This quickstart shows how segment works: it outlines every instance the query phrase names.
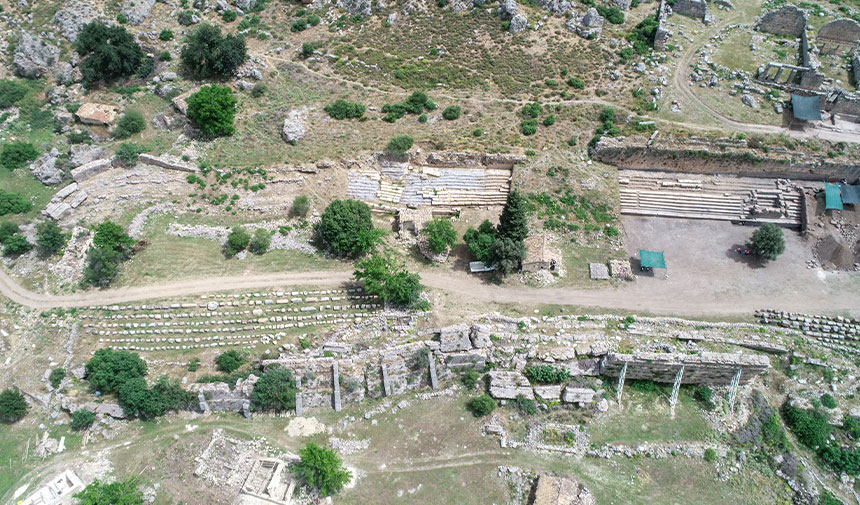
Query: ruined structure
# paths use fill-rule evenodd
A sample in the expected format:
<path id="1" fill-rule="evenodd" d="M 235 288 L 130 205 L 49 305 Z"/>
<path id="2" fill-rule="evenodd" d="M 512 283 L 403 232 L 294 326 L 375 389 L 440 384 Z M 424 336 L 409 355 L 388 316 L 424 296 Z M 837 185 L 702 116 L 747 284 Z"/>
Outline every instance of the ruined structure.
<path id="1" fill-rule="evenodd" d="M 671 7 L 672 12 L 699 20 L 707 24 L 709 22 L 707 18 L 707 5 L 705 0 L 676 0 L 675 2 Z"/>
<path id="2" fill-rule="evenodd" d="M 683 376 L 681 382 L 685 384 L 731 384 L 737 372 L 741 371 L 740 384 L 747 384 L 755 377 L 764 373 L 770 368 L 770 361 L 766 356 L 755 354 L 742 354 L 703 352 L 699 354 L 663 353 L 652 353 L 648 352 L 625 354 L 612 352 L 606 355 L 601 364 L 601 374 L 616 377 L 621 376 L 622 370 L 626 370 L 625 379 L 638 379 L 671 384 L 676 378 L 680 369 L 683 368 Z"/>
<path id="3" fill-rule="evenodd" d="M 775 10 L 770 11 L 763 15 L 755 28 L 763 32 L 783 36 L 799 38 L 805 30 L 807 22 L 807 16 L 806 12 L 796 6 L 789 4 Z"/>
<path id="4" fill-rule="evenodd" d="M 837 55 L 846 52 L 854 52 L 860 42 L 860 24 L 853 19 L 847 18 L 842 18 L 826 23 L 818 32 L 816 39 L 816 43 L 821 55 Z"/>
<path id="5" fill-rule="evenodd" d="M 258 378 L 252 374 L 246 380 L 238 379 L 232 390 L 227 383 L 195 383 L 188 386 L 189 393 L 197 393 L 199 405 L 199 411 L 205 414 L 212 412 L 241 412 L 246 418 L 250 418 L 250 401 L 253 390 Z"/>
<path id="6" fill-rule="evenodd" d="M 551 272 L 556 272 L 562 268 L 562 256 L 560 250 L 551 245 L 551 237 L 548 233 L 528 236 L 525 241 L 526 255 L 522 263 L 522 272 L 535 272 L 541 270 L 547 270 Z"/>
<path id="7" fill-rule="evenodd" d="M 546 474 L 541 474 L 536 481 L 533 495 L 535 499 L 530 503 L 533 505 L 595 505 L 596 501 L 592 494 L 584 487 L 569 479 Z"/>
<path id="8" fill-rule="evenodd" d="M 73 470 L 67 469 L 60 474 L 54 477 L 49 481 L 23 500 L 15 502 L 21 505 L 52 505 L 60 503 L 68 503 L 72 495 L 80 491 L 84 488 L 84 484 Z"/>

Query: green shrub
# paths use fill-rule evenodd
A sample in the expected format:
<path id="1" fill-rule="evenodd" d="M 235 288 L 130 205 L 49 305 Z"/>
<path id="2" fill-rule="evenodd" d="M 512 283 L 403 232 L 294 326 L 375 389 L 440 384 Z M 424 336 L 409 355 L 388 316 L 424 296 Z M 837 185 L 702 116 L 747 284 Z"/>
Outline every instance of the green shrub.
<path id="1" fill-rule="evenodd" d="M 134 378 L 141 378 L 147 374 L 147 365 L 136 353 L 106 348 L 96 350 L 93 356 L 85 365 L 85 375 L 93 391 L 99 391 L 104 394 L 116 393 L 122 384 Z"/>
<path id="2" fill-rule="evenodd" d="M 319 25 L 321 21 L 320 17 L 314 14 L 313 14 L 307 17 L 307 23 L 312 27 Z"/>
<path id="3" fill-rule="evenodd" d="M 89 133 L 85 131 L 78 131 L 76 132 L 72 132 L 67 135 L 67 139 L 69 143 L 73 145 L 76 144 L 92 144 L 92 139 Z"/>
<path id="4" fill-rule="evenodd" d="M 91 85 L 100 81 L 110 82 L 115 79 L 134 75 L 138 70 L 144 57 L 143 52 L 135 40 L 134 36 L 128 33 L 124 27 L 118 26 L 110 26 L 97 21 L 86 24 L 82 27 L 74 44 L 75 50 L 82 58 L 79 66 L 85 85 Z"/>
<path id="5" fill-rule="evenodd" d="M 291 209 L 292 214 L 298 217 L 306 217 L 310 210 L 310 198 L 306 195 L 299 195 L 294 198 Z"/>
<path id="6" fill-rule="evenodd" d="M 16 389 L 6 388 L 0 395 L 0 422 L 7 423 L 12 423 L 16 422 L 25 416 L 28 409 L 28 406 L 23 395 Z"/>
<path id="7" fill-rule="evenodd" d="M 405 135 L 400 135 L 392 138 L 389 142 L 386 147 L 386 151 L 393 154 L 403 154 L 407 152 L 413 145 L 414 141 L 411 136 Z"/>
<path id="8" fill-rule="evenodd" d="M 317 231 L 320 238 L 334 255 L 342 257 L 359 257 L 372 250 L 381 238 L 382 232 L 373 228 L 369 206 L 365 203 L 357 200 L 348 199 L 344 200 L 334 200 L 326 208 L 317 227 Z"/>
<path id="9" fill-rule="evenodd" d="M 154 69 L 155 65 L 155 60 L 151 57 L 143 57 L 137 70 L 135 73 L 136 76 L 142 79 L 146 79 L 150 75 Z"/>
<path id="10" fill-rule="evenodd" d="M 222 13 L 222 20 L 227 23 L 229 23 L 235 21 L 237 17 L 237 13 L 235 11 L 231 10 L 227 9 L 229 10 L 224 10 Z"/>
<path id="11" fill-rule="evenodd" d="M 220 371 L 226 373 L 231 373 L 240 368 L 244 360 L 241 354 L 235 350 L 229 350 L 220 354 L 216 359 L 216 368 Z"/>
<path id="12" fill-rule="evenodd" d="M 172 57 L 170 51 L 166 50 L 165 50 L 158 54 L 159 55 L 158 60 L 164 62 L 171 61 Z"/>
<path id="13" fill-rule="evenodd" d="M 131 255 L 134 239 L 132 239 L 121 225 L 109 221 L 105 221 L 94 227 L 93 246 L 107 248 L 121 253 L 126 257 Z"/>
<path id="14" fill-rule="evenodd" d="M 707 448 L 704 452 L 704 457 L 705 461 L 710 462 L 708 463 L 716 461 L 717 457 L 717 453 L 715 449 L 711 448 Z"/>
<path id="15" fill-rule="evenodd" d="M 234 256 L 247 248 L 251 240 L 251 236 L 242 226 L 237 226 L 232 228 L 231 232 L 228 235 L 227 240 L 224 246 L 224 253 L 228 258 Z"/>
<path id="16" fill-rule="evenodd" d="M 585 83 L 581 78 L 571 76 L 567 81 L 568 85 L 574 88 L 575 89 L 582 89 L 585 87 Z"/>
<path id="17" fill-rule="evenodd" d="M 259 98 L 263 96 L 267 90 L 266 84 L 262 83 L 256 83 L 252 88 L 251 93 L 250 91 L 251 96 L 255 98 Z"/>
<path id="18" fill-rule="evenodd" d="M 551 126 L 556 123 L 555 122 L 555 116 L 551 114 L 551 115 L 546 116 L 543 121 L 543 125 L 549 127 L 547 126 Z"/>
<path id="19" fill-rule="evenodd" d="M 827 416 L 816 410 L 806 410 L 795 407 L 786 402 L 782 408 L 782 415 L 786 423 L 801 443 L 805 446 L 811 449 L 816 450 L 825 446 L 832 429 L 827 420 Z"/>
<path id="20" fill-rule="evenodd" d="M 126 110 L 124 114 L 117 123 L 112 135 L 118 139 L 124 139 L 143 131 L 146 127 L 146 122 L 143 116 L 139 111 L 133 110 Z"/>
<path id="21" fill-rule="evenodd" d="M 70 428 L 74 431 L 81 431 L 90 427 L 95 422 L 95 413 L 85 409 L 78 409 L 71 414 Z"/>
<path id="22" fill-rule="evenodd" d="M 4 246 L 2 251 L 4 256 L 17 256 L 25 253 L 29 251 L 34 247 L 23 235 L 16 233 L 11 236 L 4 242 Z"/>
<path id="23" fill-rule="evenodd" d="M 819 496 L 818 505 L 843 505 L 843 502 L 833 496 L 830 492 L 825 490 Z"/>
<path id="24" fill-rule="evenodd" d="M 623 24 L 625 20 L 624 14 L 621 10 L 616 7 L 601 4 L 596 6 L 599 14 L 612 24 Z"/>
<path id="25" fill-rule="evenodd" d="M 180 58 L 183 68 L 194 78 L 200 80 L 208 78 L 227 78 L 233 75 L 234 70 L 244 62 L 247 56 L 246 44 L 242 37 L 231 35 L 222 36 L 220 29 L 205 23 L 199 26 L 187 37 L 186 42 L 182 49 Z"/>
<path id="26" fill-rule="evenodd" d="M 2 151 L 0 151 L 0 165 L 9 170 L 13 170 L 24 167 L 37 158 L 39 153 L 31 143 L 22 141 L 7 143 L 3 145 Z"/>
<path id="27" fill-rule="evenodd" d="M 631 390 L 644 393 L 652 393 L 660 391 L 660 386 L 655 382 L 648 380 L 628 380 L 628 386 Z"/>
<path id="28" fill-rule="evenodd" d="M 429 249 L 436 254 L 442 254 L 454 245 L 456 238 L 456 232 L 450 220 L 442 218 L 435 218 L 428 222 L 421 231 L 421 235 L 426 238 Z"/>
<path id="29" fill-rule="evenodd" d="M 535 134 L 537 131 L 537 119 L 528 119 L 522 121 L 520 126 L 520 130 L 523 135 L 529 136 Z"/>
<path id="30" fill-rule="evenodd" d="M 8 214 L 20 214 L 28 212 L 32 209 L 32 203 L 17 193 L 13 193 L 0 189 L 0 216 Z"/>
<path id="31" fill-rule="evenodd" d="M 455 120 L 459 118 L 461 114 L 461 108 L 458 106 L 450 106 L 445 108 L 442 113 L 442 117 L 447 120 Z"/>
<path id="32" fill-rule="evenodd" d="M 271 244 L 271 232 L 262 228 L 256 228 L 247 248 L 252 254 L 261 255 L 268 251 Z"/>
<path id="33" fill-rule="evenodd" d="M 190 10 L 186 10 L 181 12 L 177 15 L 177 23 L 183 26 L 191 26 L 194 22 L 194 14 Z"/>
<path id="34" fill-rule="evenodd" d="M 419 114 L 418 121 L 420 123 L 426 123 L 428 119 L 428 118 L 427 114 L 421 114 L 420 116 Z"/>
<path id="35" fill-rule="evenodd" d="M 147 150 L 140 145 L 133 142 L 125 142 L 116 147 L 115 152 L 116 157 L 122 162 L 127 165 L 132 165 L 137 162 L 140 154 Z"/>
<path id="36" fill-rule="evenodd" d="M 27 95 L 29 89 L 27 85 L 20 81 L 9 79 L 2 79 L 0 82 L 0 109 L 4 109 L 12 106 Z"/>
<path id="37" fill-rule="evenodd" d="M 533 119 L 537 118 L 540 114 L 542 109 L 540 103 L 533 102 L 523 107 L 521 112 L 524 117 Z"/>
<path id="38" fill-rule="evenodd" d="M 633 31 L 628 34 L 627 38 L 633 45 L 633 51 L 640 55 L 646 55 L 654 46 L 655 37 L 658 27 L 658 21 L 656 15 L 652 15 L 645 18 L 634 27 Z"/>
<path id="39" fill-rule="evenodd" d="M 167 29 L 163 29 L 159 34 L 159 39 L 163 41 L 168 41 L 173 39 L 174 38 L 174 34 L 171 30 Z"/>
<path id="40" fill-rule="evenodd" d="M 363 116 L 365 112 L 365 106 L 359 103 L 349 102 L 342 99 L 339 99 L 323 108 L 328 115 L 334 119 L 341 120 L 351 118 L 359 118 Z"/>
<path id="41" fill-rule="evenodd" d="M 308 28 L 307 19 L 301 18 L 292 23 L 290 28 L 292 32 L 299 32 L 303 31 Z"/>
<path id="42" fill-rule="evenodd" d="M 365 291 L 377 296 L 383 300 L 402 307 L 412 307 L 419 301 L 422 288 L 418 274 L 409 273 L 404 266 L 397 263 L 389 256 L 374 255 L 356 262 L 353 278 L 363 283 Z"/>
<path id="43" fill-rule="evenodd" d="M 18 233 L 19 229 L 18 225 L 8 221 L 0 222 L 0 244 L 4 243 L 14 234 Z"/>
<path id="44" fill-rule="evenodd" d="M 474 370 L 468 370 L 460 374 L 460 382 L 469 390 L 474 389 L 480 377 L 478 373 Z"/>
<path id="45" fill-rule="evenodd" d="M 338 493 L 351 480 L 352 475 L 345 467 L 335 452 L 329 448 L 319 446 L 313 443 L 308 443 L 305 448 L 299 451 L 300 461 L 292 467 L 292 471 L 312 489 L 318 490 L 322 497 L 331 496 Z"/>
<path id="46" fill-rule="evenodd" d="M 535 401 L 527 398 L 520 393 L 513 401 L 514 406 L 521 415 L 526 416 L 535 415 L 537 412 Z"/>
<path id="47" fill-rule="evenodd" d="M 474 417 L 483 417 L 489 415 L 497 407 L 497 403 L 493 398 L 486 394 L 472 398 L 467 404 L 467 409 L 472 413 Z"/>
<path id="48" fill-rule="evenodd" d="M 490 262 L 490 255 L 492 247 L 497 237 L 496 230 L 489 220 L 485 220 L 477 229 L 473 228 L 469 228 L 465 233 L 463 238 L 468 248 L 471 255 L 478 261 L 486 263 Z"/>
<path id="49" fill-rule="evenodd" d="M 482 136 L 483 132 L 482 129 L 478 128 L 477 128 L 472 132 L 472 136 L 477 138 Z"/>
<path id="50" fill-rule="evenodd" d="M 707 410 L 711 410 L 715 407 L 713 399 L 713 390 L 707 386 L 703 385 L 696 388 L 694 392 L 694 398 L 702 404 Z"/>
<path id="51" fill-rule="evenodd" d="M 307 58 L 313 55 L 317 48 L 316 44 L 310 42 L 306 42 L 302 44 L 301 56 L 304 58 Z"/>
<path id="52" fill-rule="evenodd" d="M 73 496 L 79 500 L 79 505 L 144 505 L 144 499 L 143 493 L 138 488 L 137 482 L 132 478 L 120 481 L 109 484 L 101 482 L 97 479 L 90 484 L 82 491 Z"/>
<path id="53" fill-rule="evenodd" d="M 821 404 L 825 407 L 829 409 L 833 409 L 837 407 L 837 403 L 835 399 L 831 394 L 825 393 L 820 398 Z"/>
<path id="54" fill-rule="evenodd" d="M 236 110 L 237 99 L 233 96 L 232 89 L 226 86 L 209 85 L 203 87 L 188 98 L 188 116 L 192 123 L 205 134 L 211 136 L 222 136 L 232 134 L 235 129 L 233 124 Z"/>
<path id="55" fill-rule="evenodd" d="M 65 369 L 61 368 L 56 368 L 50 371 L 49 378 L 49 382 L 54 389 L 57 389 L 62 381 L 65 377 L 66 373 Z"/>
<path id="56" fill-rule="evenodd" d="M 196 400 L 196 396 L 181 389 L 176 381 L 171 381 L 163 374 L 151 388 L 147 387 L 146 381 L 141 377 L 129 379 L 120 385 L 117 396 L 120 404 L 126 413 L 145 419 L 150 419 L 164 415 L 167 411 L 187 408 Z"/>
<path id="57" fill-rule="evenodd" d="M 82 282 L 85 285 L 90 285 L 98 287 L 106 287 L 115 279 L 119 271 L 119 266 L 123 260 L 123 254 L 110 248 L 100 247 L 92 247 L 87 254 L 87 264 L 84 268 Z"/>
<path id="58" fill-rule="evenodd" d="M 568 381 L 570 377 L 570 373 L 565 367 L 557 367 L 550 365 L 538 365 L 525 368 L 525 376 L 532 382 L 547 384 L 560 384 Z"/>
<path id="59" fill-rule="evenodd" d="M 199 369 L 200 365 L 200 359 L 198 358 L 192 358 L 194 359 L 190 360 L 187 366 L 187 370 L 190 372 L 195 372 Z"/>
<path id="60" fill-rule="evenodd" d="M 268 367 L 255 385 L 251 398 L 252 409 L 262 411 L 289 411 L 295 409 L 297 387 L 291 371 L 276 364 Z"/>

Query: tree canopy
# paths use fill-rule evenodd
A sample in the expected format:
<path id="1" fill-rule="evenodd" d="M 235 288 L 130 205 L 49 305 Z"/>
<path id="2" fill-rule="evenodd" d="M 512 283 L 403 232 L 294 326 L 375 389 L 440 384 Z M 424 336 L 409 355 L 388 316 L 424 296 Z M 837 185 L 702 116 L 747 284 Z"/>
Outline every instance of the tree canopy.
<path id="1" fill-rule="evenodd" d="M 318 490 L 323 497 L 336 494 L 349 482 L 352 477 L 351 473 L 344 467 L 342 462 L 332 449 L 319 446 L 313 443 L 308 443 L 306 447 L 299 452 L 300 460 L 291 470 L 310 487 Z"/>
<path id="2" fill-rule="evenodd" d="M 147 365 L 137 354 L 125 351 L 106 348 L 97 350 L 85 366 L 86 378 L 90 383 L 92 389 L 104 393 L 117 393 L 119 386 L 132 379 L 144 377 L 147 372 Z"/>
<path id="3" fill-rule="evenodd" d="M 500 237 L 508 238 L 516 242 L 523 242 L 528 235 L 528 221 L 526 209 L 526 201 L 519 192 L 515 190 L 511 190 L 508 195 L 506 202 L 501 214 L 499 224 L 497 230 Z"/>
<path id="4" fill-rule="evenodd" d="M 471 254 L 479 261 L 489 264 L 491 260 L 491 250 L 497 235 L 495 228 L 489 220 L 484 220 L 478 228 L 469 228 L 464 235 L 464 239 Z"/>
<path id="5" fill-rule="evenodd" d="M 373 255 L 357 262 L 353 278 L 358 281 L 362 281 L 366 291 L 379 297 L 385 301 L 404 307 L 413 306 L 420 298 L 420 294 L 423 288 L 420 283 L 420 277 L 416 274 L 408 272 L 403 265 L 398 264 L 391 256 Z"/>
<path id="6" fill-rule="evenodd" d="M 83 59 L 79 66 L 85 83 L 89 85 L 101 81 L 108 82 L 117 78 L 134 75 L 141 63 L 143 52 L 132 35 L 127 32 L 123 26 L 109 26 L 96 21 L 83 26 L 75 42 L 75 50 Z"/>
<path id="7" fill-rule="evenodd" d="M 296 395 L 297 391 L 296 382 L 290 370 L 277 365 L 273 365 L 267 368 L 256 384 L 251 396 L 251 403 L 254 410 L 286 411 L 294 409 L 296 404 Z"/>
<path id="8" fill-rule="evenodd" d="M 766 223 L 753 232 L 751 240 L 751 249 L 758 255 L 768 260 L 776 260 L 778 256 L 784 252 L 785 248 L 785 244 L 782 230 L 778 225 L 771 223 Z"/>
<path id="9" fill-rule="evenodd" d="M 134 240 L 130 237 L 122 226 L 111 221 L 105 221 L 95 227 L 93 239 L 93 245 L 96 247 L 101 247 L 113 250 L 125 256 L 130 255 Z"/>
<path id="10" fill-rule="evenodd" d="M 373 228 L 369 206 L 365 203 L 357 200 L 349 199 L 345 200 L 335 200 L 330 203 L 323 213 L 317 229 L 320 237 L 334 255 L 345 257 L 359 257 L 372 250 L 381 237 L 381 231 Z"/>
<path id="11" fill-rule="evenodd" d="M 44 221 L 36 224 L 36 245 L 40 254 L 45 257 L 49 257 L 61 252 L 66 242 L 66 236 L 54 221 Z"/>
<path id="12" fill-rule="evenodd" d="M 21 393 L 16 389 L 6 388 L 0 395 L 0 421 L 7 423 L 12 423 L 16 422 L 25 416 L 28 408 L 26 401 Z"/>
<path id="13" fill-rule="evenodd" d="M 494 242 L 490 250 L 490 263 L 495 266 L 498 273 L 502 275 L 508 275 L 517 271 L 520 267 L 521 263 L 525 257 L 526 252 L 524 242 L 520 241 L 515 241 L 507 237 L 500 236 Z"/>
<path id="14" fill-rule="evenodd" d="M 205 134 L 211 136 L 223 136 L 232 134 L 235 129 L 233 124 L 235 116 L 237 100 L 233 95 L 232 89 L 226 86 L 213 85 L 203 87 L 188 98 L 188 104 L 187 115 L 194 125 Z"/>
<path id="15" fill-rule="evenodd" d="M 439 218 L 435 218 L 427 223 L 421 233 L 426 238 L 429 249 L 436 254 L 444 253 L 447 249 L 453 246 L 456 239 L 456 233 L 450 220 Z"/>
<path id="16" fill-rule="evenodd" d="M 133 478 L 108 484 L 102 482 L 97 479 L 87 486 L 80 492 L 73 496 L 79 500 L 79 505 L 144 505 L 144 496 L 141 490 L 139 490 L 137 482 Z"/>
<path id="17" fill-rule="evenodd" d="M 204 23 L 197 27 L 187 38 L 181 52 L 181 62 L 183 67 L 194 79 L 215 78 L 226 78 L 231 76 L 237 67 L 243 63 L 247 54 L 245 41 L 242 37 L 231 35 L 222 36 L 220 28 Z"/>

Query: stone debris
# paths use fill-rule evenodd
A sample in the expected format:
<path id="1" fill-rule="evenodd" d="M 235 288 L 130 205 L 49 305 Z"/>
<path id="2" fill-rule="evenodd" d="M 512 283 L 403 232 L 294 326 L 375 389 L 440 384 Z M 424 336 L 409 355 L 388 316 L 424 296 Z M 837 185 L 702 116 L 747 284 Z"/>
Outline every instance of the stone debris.
<path id="1" fill-rule="evenodd" d="M 586 13 L 580 17 L 574 16 L 569 19 L 566 25 L 568 29 L 583 38 L 591 40 L 599 38 L 602 32 L 602 27 L 605 20 L 594 7 L 590 7 Z"/>
<path id="2" fill-rule="evenodd" d="M 496 399 L 514 399 L 521 395 L 528 399 L 534 399 L 534 392 L 527 378 L 522 373 L 513 371 L 501 371 L 493 370 L 488 373 L 489 377 L 489 395 Z"/>
<path id="3" fill-rule="evenodd" d="M 18 501 L 19 496 L 17 492 L 13 498 L 13 503 L 20 505 L 43 505 L 63 503 L 66 498 L 70 497 L 84 488 L 84 483 L 73 470 L 67 469 L 61 473 L 53 477 L 35 491 L 21 501 Z M 28 489 L 25 485 L 24 490 Z"/>
<path id="4" fill-rule="evenodd" d="M 52 148 L 49 152 L 43 154 L 30 165 L 30 170 L 34 177 L 44 184 L 49 185 L 54 185 L 58 184 L 62 181 L 63 175 L 57 164 L 60 154 L 56 148 Z"/>
<path id="5" fill-rule="evenodd" d="M 295 144 L 305 136 L 306 132 L 304 117 L 307 111 L 302 109 L 300 110 L 293 110 L 289 111 L 284 121 L 281 131 L 281 135 L 284 141 L 291 144 Z"/>
<path id="6" fill-rule="evenodd" d="M 612 278 L 618 278 L 626 280 L 634 280 L 635 277 L 629 260 L 609 260 L 609 271 Z"/>
<path id="7" fill-rule="evenodd" d="M 547 474 L 542 474 L 538 477 L 534 492 L 534 499 L 531 505 L 596 505 L 596 500 L 589 490 L 572 480 Z"/>
<path id="8" fill-rule="evenodd" d="M 121 13 L 125 15 L 131 25 L 141 25 L 149 15 L 157 0 L 125 0 Z"/>
<path id="9" fill-rule="evenodd" d="M 64 37 L 73 42 L 77 39 L 78 33 L 83 26 L 97 19 L 99 15 L 94 6 L 90 2 L 79 0 L 70 0 L 72 1 L 62 3 L 60 9 L 56 12 L 51 21 L 52 24 L 58 25 Z"/>
<path id="10" fill-rule="evenodd" d="M 499 16 L 503 19 L 510 21 L 509 31 L 512 33 L 519 33 L 524 31 L 528 26 L 528 20 L 526 14 L 521 9 L 515 0 L 503 0 L 498 10 Z"/>
<path id="11" fill-rule="evenodd" d="M 60 53 L 59 48 L 36 36 L 25 31 L 20 34 L 18 39 L 13 57 L 13 63 L 16 74 L 22 77 L 30 79 L 36 79 L 46 74 L 49 70 L 54 68 L 57 63 Z"/>
<path id="12" fill-rule="evenodd" d="M 606 280 L 610 279 L 609 271 L 606 264 L 600 263 L 589 263 L 589 273 L 591 279 L 602 280 Z"/>
<path id="13" fill-rule="evenodd" d="M 92 244 L 92 235 L 88 229 L 76 225 L 72 230 L 71 237 L 68 241 L 64 250 L 62 258 L 56 264 L 51 267 L 51 271 L 56 275 L 63 279 L 69 280 L 79 278 L 85 265 L 87 252 Z"/>

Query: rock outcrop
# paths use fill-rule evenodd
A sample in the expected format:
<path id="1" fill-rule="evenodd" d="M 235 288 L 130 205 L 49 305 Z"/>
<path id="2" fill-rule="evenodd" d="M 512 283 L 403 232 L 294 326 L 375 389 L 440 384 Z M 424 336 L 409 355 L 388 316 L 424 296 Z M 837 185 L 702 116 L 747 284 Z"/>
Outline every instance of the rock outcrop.
<path id="1" fill-rule="evenodd" d="M 73 42 L 77 39 L 78 34 L 80 30 L 84 25 L 97 19 L 99 14 L 90 2 L 79 0 L 73 0 L 70 2 L 64 3 L 60 10 L 57 11 L 51 21 L 52 24 L 58 25 L 64 37 Z"/>
<path id="2" fill-rule="evenodd" d="M 281 133 L 283 140 L 288 143 L 294 144 L 304 137 L 306 132 L 303 116 L 303 111 L 299 110 L 291 110 L 288 114 L 284 121 Z"/>
<path id="3" fill-rule="evenodd" d="M 42 155 L 31 164 L 30 169 L 35 178 L 44 184 L 49 185 L 55 185 L 62 181 L 62 172 L 56 164 L 60 155 L 58 149 L 54 148 L 52 150 Z"/>
<path id="4" fill-rule="evenodd" d="M 154 5 L 156 0 L 126 0 L 121 12 L 127 17 L 129 23 L 133 25 L 140 25 L 149 15 Z"/>
<path id="5" fill-rule="evenodd" d="M 13 58 L 13 64 L 17 75 L 30 79 L 35 79 L 41 77 L 56 65 L 60 52 L 58 47 L 26 32 L 22 32 L 19 37 Z"/>

